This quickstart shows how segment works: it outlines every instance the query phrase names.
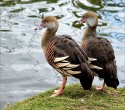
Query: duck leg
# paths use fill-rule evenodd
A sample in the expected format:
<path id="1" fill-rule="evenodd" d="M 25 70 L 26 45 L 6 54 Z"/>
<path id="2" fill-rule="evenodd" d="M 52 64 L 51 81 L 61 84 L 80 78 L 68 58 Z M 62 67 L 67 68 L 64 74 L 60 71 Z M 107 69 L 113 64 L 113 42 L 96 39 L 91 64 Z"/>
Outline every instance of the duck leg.
<path id="1" fill-rule="evenodd" d="M 63 77 L 62 85 L 61 86 L 58 90 L 54 90 L 53 94 L 50 96 L 53 97 L 58 96 L 62 94 L 63 92 L 63 90 L 67 81 L 67 77 Z"/>
<path id="2" fill-rule="evenodd" d="M 105 83 L 104 81 L 102 87 L 96 87 L 96 90 L 100 90 L 104 92 L 106 91 L 106 88 Z"/>

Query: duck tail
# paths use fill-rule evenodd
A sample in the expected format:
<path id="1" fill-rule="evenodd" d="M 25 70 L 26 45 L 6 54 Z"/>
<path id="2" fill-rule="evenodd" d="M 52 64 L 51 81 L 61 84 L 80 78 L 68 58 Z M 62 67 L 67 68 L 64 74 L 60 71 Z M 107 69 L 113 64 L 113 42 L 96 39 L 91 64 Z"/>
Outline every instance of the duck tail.
<path id="1" fill-rule="evenodd" d="M 94 78 L 94 74 L 93 76 L 92 72 L 86 63 L 81 63 L 81 68 L 82 72 L 81 76 L 82 75 L 79 79 L 80 79 L 80 82 L 83 88 L 83 89 L 87 90 L 91 88 L 92 87 L 92 83 Z"/>
<path id="2" fill-rule="evenodd" d="M 116 61 L 113 61 L 105 65 L 106 69 L 105 68 L 105 73 L 104 80 L 107 86 L 115 88 L 117 88 L 117 87 L 119 84 L 119 82 L 117 74 L 117 70 Z"/>

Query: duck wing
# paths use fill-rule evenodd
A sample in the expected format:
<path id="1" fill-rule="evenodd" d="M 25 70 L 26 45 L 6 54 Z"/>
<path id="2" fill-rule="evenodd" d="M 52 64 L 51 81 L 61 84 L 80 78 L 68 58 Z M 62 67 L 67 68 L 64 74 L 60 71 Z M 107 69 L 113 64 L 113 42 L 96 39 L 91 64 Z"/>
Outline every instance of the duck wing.
<path id="1" fill-rule="evenodd" d="M 64 35 L 62 36 L 57 36 L 48 44 L 52 44 L 50 45 L 48 45 L 49 50 L 47 56 L 48 61 L 55 69 L 63 75 L 66 76 L 72 75 L 73 76 L 80 79 L 80 81 L 84 89 L 88 89 L 92 86 L 93 76 L 93 75 L 88 65 L 87 60 L 88 58 L 86 54 L 80 47 L 70 36 Z"/>
<path id="2" fill-rule="evenodd" d="M 115 88 L 117 87 L 119 83 L 117 75 L 117 69 L 115 60 L 115 56 L 113 48 L 111 44 L 107 39 L 99 37 L 95 37 L 97 38 L 91 38 L 86 41 L 82 43 L 82 48 L 83 46 L 86 52 L 89 57 L 93 57 L 97 59 L 97 61 L 93 62 L 92 63 L 103 68 L 103 70 L 101 71 L 95 70 L 97 74 L 98 74 L 100 78 L 104 78 L 105 83 L 106 81 L 107 86 L 113 87 Z"/>
<path id="3" fill-rule="evenodd" d="M 97 59 L 98 63 L 103 64 L 103 65 L 108 63 L 112 61 L 114 61 L 115 57 L 113 48 L 111 44 L 107 39 L 98 37 L 96 38 L 94 38 L 87 40 L 86 46 L 85 50 L 87 54 L 89 57 L 93 57 Z"/>

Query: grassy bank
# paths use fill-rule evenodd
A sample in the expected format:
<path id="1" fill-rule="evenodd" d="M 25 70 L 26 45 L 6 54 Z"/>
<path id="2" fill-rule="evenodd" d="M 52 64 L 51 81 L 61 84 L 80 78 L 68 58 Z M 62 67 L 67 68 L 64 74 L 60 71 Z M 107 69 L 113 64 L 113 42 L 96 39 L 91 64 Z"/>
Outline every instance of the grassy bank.
<path id="1" fill-rule="evenodd" d="M 125 110 L 125 88 L 119 89 L 117 91 L 113 89 L 109 88 L 107 88 L 107 91 L 109 92 L 105 93 L 100 91 L 96 91 L 96 90 L 92 88 L 91 90 L 87 91 L 83 90 L 78 84 L 76 85 L 77 84 L 73 85 L 67 86 L 66 87 L 64 91 L 64 94 L 59 97 L 53 97 L 55 98 L 48 97 L 52 94 L 53 90 L 50 90 L 46 92 L 39 94 L 33 97 L 27 99 L 21 102 L 19 102 L 14 105 L 7 107 L 6 110 Z"/>

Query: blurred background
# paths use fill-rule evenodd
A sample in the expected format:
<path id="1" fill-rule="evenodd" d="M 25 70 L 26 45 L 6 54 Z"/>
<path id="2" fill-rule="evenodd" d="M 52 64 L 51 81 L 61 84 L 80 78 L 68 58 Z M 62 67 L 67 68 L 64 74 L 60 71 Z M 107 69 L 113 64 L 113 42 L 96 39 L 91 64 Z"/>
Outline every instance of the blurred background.
<path id="1" fill-rule="evenodd" d="M 0 109 L 4 108 L 8 104 L 12 104 L 16 102 L 44 91 L 54 87 L 60 86 L 62 80 L 61 75 L 56 72 L 46 61 L 43 52 L 41 48 L 41 42 L 40 44 L 42 34 L 46 30 L 35 31 L 34 29 L 40 24 L 41 20 L 44 16 L 51 15 L 55 16 L 58 18 L 60 26 L 57 33 L 61 35 L 66 34 L 70 35 L 80 44 L 85 26 L 77 25 L 76 24 L 77 21 L 80 20 L 81 15 L 87 11 L 92 11 L 96 12 L 99 18 L 99 25 L 97 29 L 98 34 L 108 39 L 112 44 L 115 51 L 116 58 L 118 69 L 118 75 L 120 82 L 119 87 L 125 87 L 125 0 L 0 0 L 0 43 L 1 50 L 0 53 Z M 96 78 L 95 77 L 93 85 L 96 85 L 100 86 L 103 82 Z M 77 79 L 70 77 L 67 84 L 79 82 Z"/>

